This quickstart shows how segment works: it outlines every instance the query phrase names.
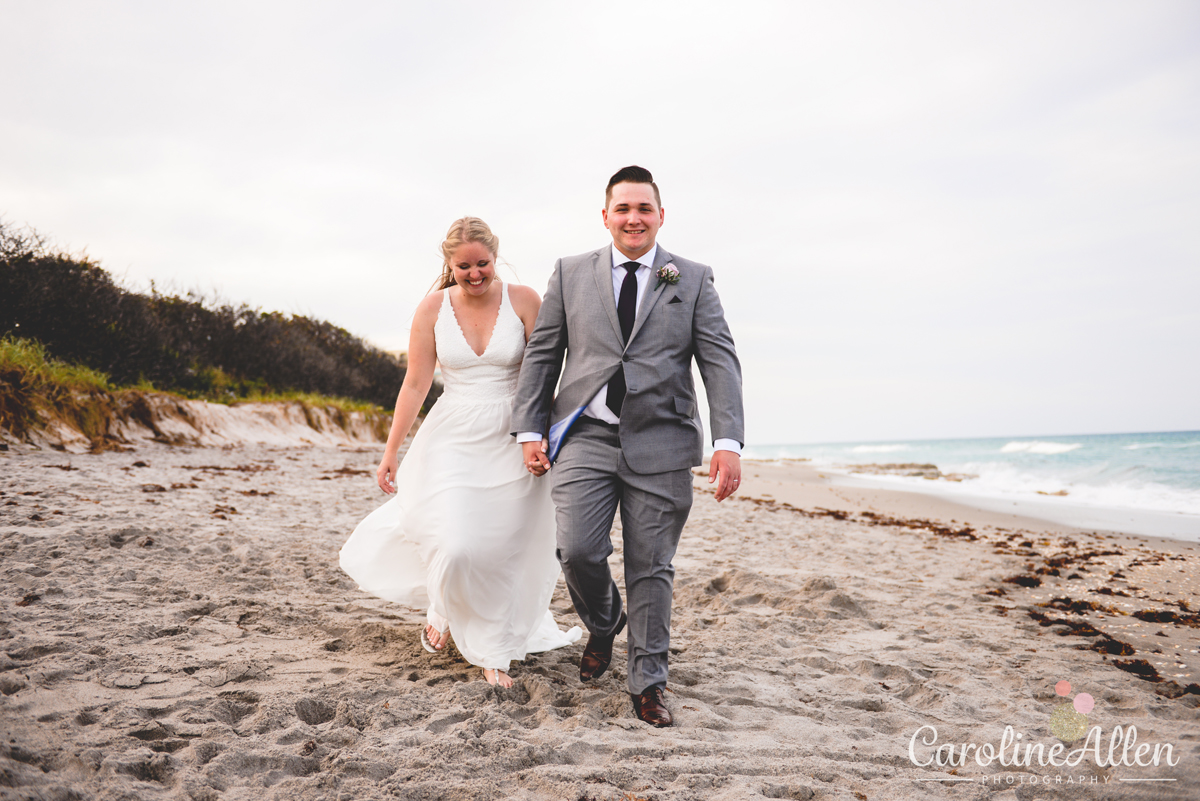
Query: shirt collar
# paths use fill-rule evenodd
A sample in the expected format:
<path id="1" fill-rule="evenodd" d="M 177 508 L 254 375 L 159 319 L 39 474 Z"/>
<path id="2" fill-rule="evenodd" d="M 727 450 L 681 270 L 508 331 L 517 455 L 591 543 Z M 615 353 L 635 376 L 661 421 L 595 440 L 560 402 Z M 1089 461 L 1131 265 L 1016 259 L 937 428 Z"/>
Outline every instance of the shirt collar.
<path id="1" fill-rule="evenodd" d="M 646 268 L 652 268 L 657 250 L 657 242 L 649 250 L 639 258 L 632 260 L 636 261 Z M 612 262 L 614 269 L 620 268 L 620 266 L 630 260 L 616 248 L 615 243 L 612 246 Z"/>

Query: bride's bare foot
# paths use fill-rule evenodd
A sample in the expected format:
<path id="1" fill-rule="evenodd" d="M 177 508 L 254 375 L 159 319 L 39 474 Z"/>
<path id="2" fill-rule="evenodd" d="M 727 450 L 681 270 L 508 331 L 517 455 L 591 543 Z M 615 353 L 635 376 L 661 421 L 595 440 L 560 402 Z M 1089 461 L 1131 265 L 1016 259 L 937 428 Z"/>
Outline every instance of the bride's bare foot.
<path id="1" fill-rule="evenodd" d="M 513 679 L 504 671 L 484 668 L 484 676 L 488 683 L 495 686 L 497 685 L 503 688 L 511 688 L 513 685 Z"/>
<path id="2" fill-rule="evenodd" d="M 445 647 L 449 640 L 449 631 L 444 632 L 440 632 L 431 624 L 427 624 L 425 628 L 426 637 L 433 648 L 440 651 Z"/>

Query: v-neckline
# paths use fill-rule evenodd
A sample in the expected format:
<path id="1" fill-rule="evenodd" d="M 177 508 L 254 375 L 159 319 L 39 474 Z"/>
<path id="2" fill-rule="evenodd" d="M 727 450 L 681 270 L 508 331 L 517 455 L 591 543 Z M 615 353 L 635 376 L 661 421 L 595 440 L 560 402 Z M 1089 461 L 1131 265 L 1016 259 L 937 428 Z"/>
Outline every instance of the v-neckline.
<path id="1" fill-rule="evenodd" d="M 455 324 L 464 342 L 472 353 L 478 359 L 482 359 L 488 351 L 494 338 L 507 292 L 506 284 L 501 283 L 501 294 L 500 301 L 488 340 L 481 352 L 476 353 L 468 340 L 459 320 L 450 295 L 450 288 L 446 288 L 446 301 L 450 307 Z"/>

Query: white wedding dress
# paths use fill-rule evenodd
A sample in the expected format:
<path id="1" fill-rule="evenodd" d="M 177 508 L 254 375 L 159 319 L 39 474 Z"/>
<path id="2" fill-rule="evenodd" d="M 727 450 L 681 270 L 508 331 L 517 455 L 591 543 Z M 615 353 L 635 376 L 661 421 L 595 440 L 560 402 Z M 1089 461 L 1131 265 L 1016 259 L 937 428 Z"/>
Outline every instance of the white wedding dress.
<path id="1" fill-rule="evenodd" d="M 505 283 L 492 336 L 481 356 L 468 345 L 445 290 L 434 329 L 436 350 L 445 390 L 417 432 L 396 474 L 396 495 L 362 521 L 340 551 L 340 567 L 366 591 L 387 600 L 428 611 L 428 621 L 443 632 L 448 627 L 456 647 L 472 665 L 508 671 L 510 661 L 579 641 L 581 629 L 560 630 L 547 609 L 561 569 L 555 556 L 555 515 L 548 478 L 535 478 L 524 468 L 522 451 L 510 434 L 511 407 L 525 344 L 524 324 L 513 310 Z"/>

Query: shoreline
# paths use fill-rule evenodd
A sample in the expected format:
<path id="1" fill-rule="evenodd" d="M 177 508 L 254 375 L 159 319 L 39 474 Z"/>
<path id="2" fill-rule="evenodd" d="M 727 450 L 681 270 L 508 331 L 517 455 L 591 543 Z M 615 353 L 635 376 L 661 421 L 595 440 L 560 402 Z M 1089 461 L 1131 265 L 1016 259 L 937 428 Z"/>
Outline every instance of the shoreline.
<path id="1" fill-rule="evenodd" d="M 919 484 L 816 466 L 800 459 L 743 459 L 744 471 L 752 465 L 765 465 L 763 473 L 766 482 L 779 482 L 782 476 L 801 485 L 828 488 L 827 496 L 847 499 L 843 502 L 867 509 L 871 499 L 882 499 L 901 508 L 921 508 L 933 510 L 945 521 L 954 518 L 1053 530 L 1096 531 L 1195 544 L 1200 543 L 1200 516 L 1147 510 L 1092 506 L 1054 499 L 1008 498 L 975 494 L 956 485 L 939 484 L 940 479 Z M 817 500 L 828 500 L 818 494 L 810 496 Z"/>
<path id="2" fill-rule="evenodd" d="M 993 605 L 999 615 L 1021 607 L 1043 627 L 1066 625 L 1058 634 L 1094 637 L 1112 653 L 1127 657 L 1148 650 L 1153 654 L 1167 654 L 1163 647 L 1175 650 L 1169 659 L 1127 660 L 1124 668 L 1176 686 L 1166 692 L 1200 693 L 1200 549 L 1200 543 L 1182 539 L 1075 526 L 1013 512 L 959 503 L 940 494 L 905 491 L 868 480 L 850 481 L 799 460 L 743 461 L 743 483 L 737 497 L 749 503 L 787 510 L 800 515 L 851 521 L 857 515 L 859 524 L 893 526 L 946 538 L 965 539 L 996 552 L 1017 555 L 1027 560 L 1020 570 L 986 593 L 997 599 L 1026 605 L 1015 607 Z M 707 465 L 694 470 L 694 490 L 710 494 Z M 1068 620 L 1049 616 L 1038 608 L 1067 611 L 1079 617 Z M 1173 629 L 1149 630 L 1158 622 L 1173 624 Z"/>

